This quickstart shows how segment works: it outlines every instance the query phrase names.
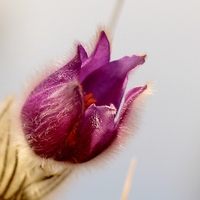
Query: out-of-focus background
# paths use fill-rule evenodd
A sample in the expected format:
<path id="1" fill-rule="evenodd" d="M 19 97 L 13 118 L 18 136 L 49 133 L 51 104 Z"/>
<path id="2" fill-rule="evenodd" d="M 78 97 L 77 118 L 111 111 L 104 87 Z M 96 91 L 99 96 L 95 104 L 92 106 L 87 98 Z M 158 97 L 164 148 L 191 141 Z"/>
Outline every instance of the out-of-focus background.
<path id="1" fill-rule="evenodd" d="M 104 199 L 119 200 L 131 157 L 137 157 L 137 164 L 134 178 L 130 193 L 129 199 L 142 200 L 189 200 L 200 200 L 200 85 L 200 0 L 170 0 L 166 1 L 154 0 L 142 0 L 138 1 L 126 0 L 121 16 L 114 34 L 112 49 L 112 59 L 116 59 L 126 55 L 145 53 L 148 55 L 146 63 L 131 75 L 129 87 L 145 83 L 149 81 L 154 81 L 154 95 L 148 99 L 143 109 L 140 127 L 134 137 L 125 147 L 120 154 L 114 157 L 104 165 L 103 169 L 94 167 L 94 170 L 85 170 L 72 178 L 71 184 L 67 183 L 62 184 L 60 188 L 45 199 L 49 200 L 58 199 L 83 200 L 100 200 Z M 83 41 L 87 45 L 100 24 L 107 25 L 116 1 L 112 0 L 93 1 L 89 0 L 42 0 L 0 0 L 0 99 L 3 100 L 7 95 L 12 94 L 19 96 L 22 92 L 23 86 L 34 72 L 51 62 L 69 55 L 75 40 Z"/>

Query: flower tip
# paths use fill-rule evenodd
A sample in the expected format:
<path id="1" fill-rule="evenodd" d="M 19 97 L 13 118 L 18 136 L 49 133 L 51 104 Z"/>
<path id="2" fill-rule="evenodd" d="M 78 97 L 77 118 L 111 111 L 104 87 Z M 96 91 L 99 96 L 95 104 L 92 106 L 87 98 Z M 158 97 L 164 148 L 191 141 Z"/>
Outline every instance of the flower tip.
<path id="1" fill-rule="evenodd" d="M 144 62 L 145 62 L 147 55 L 145 54 L 141 54 L 142 59 L 143 57 Z"/>
<path id="2" fill-rule="evenodd" d="M 104 30 L 103 29 L 100 33 L 101 36 L 106 36 L 106 34 Z"/>
<path id="3" fill-rule="evenodd" d="M 143 90 L 146 90 L 148 87 L 147 83 L 146 85 L 142 86 Z"/>
<path id="4" fill-rule="evenodd" d="M 82 63 L 86 61 L 88 58 L 87 52 L 85 51 L 84 47 L 80 44 L 78 44 L 77 49 L 78 54 L 80 55 L 80 60 L 81 58 Z"/>
<path id="5" fill-rule="evenodd" d="M 146 60 L 147 55 L 146 54 L 142 54 L 138 56 L 139 58 L 141 63 L 139 64 L 144 64 Z"/>
<path id="6" fill-rule="evenodd" d="M 109 42 L 109 46 L 111 46 L 113 38 L 113 35 L 109 28 L 104 26 L 100 26 L 97 28 L 96 35 L 96 41 L 98 40 L 102 40 L 104 39 L 108 41 Z"/>
<path id="7" fill-rule="evenodd" d="M 110 43 L 110 38 L 109 40 L 108 33 L 107 34 L 106 30 L 101 30 L 99 35 L 99 39 L 100 41 L 103 40 L 108 40 L 106 41 Z"/>

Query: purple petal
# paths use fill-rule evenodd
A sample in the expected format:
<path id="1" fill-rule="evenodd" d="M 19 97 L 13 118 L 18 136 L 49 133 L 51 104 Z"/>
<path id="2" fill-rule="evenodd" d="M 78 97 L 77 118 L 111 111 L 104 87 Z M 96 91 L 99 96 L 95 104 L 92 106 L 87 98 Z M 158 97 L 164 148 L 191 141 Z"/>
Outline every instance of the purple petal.
<path id="1" fill-rule="evenodd" d="M 79 87 L 78 83 L 72 81 L 66 85 L 62 85 L 54 91 L 51 91 L 47 94 L 39 93 L 36 95 L 30 97 L 24 105 L 22 109 L 21 116 L 22 125 L 25 136 L 30 146 L 34 151 L 39 156 L 47 158 L 52 157 L 54 158 L 59 152 L 60 145 L 64 142 L 67 136 L 67 133 L 70 133 L 73 128 L 74 123 L 78 121 L 80 116 L 84 110 L 84 104 L 80 87 Z"/>
<path id="2" fill-rule="evenodd" d="M 136 99 L 147 89 L 147 85 L 145 85 L 143 86 L 137 87 L 132 89 L 126 94 L 124 103 L 122 108 L 120 112 L 119 118 L 118 118 L 116 126 L 117 126 L 118 129 L 121 126 L 125 126 L 125 125 L 130 117 L 131 120 L 130 114 L 131 112 L 131 108 L 132 108 L 134 104 Z M 128 124 L 127 127 L 129 127 Z"/>
<path id="3" fill-rule="evenodd" d="M 97 100 L 96 105 L 107 105 L 114 104 L 117 110 L 118 109 L 125 91 L 127 83 L 127 76 L 129 72 L 139 65 L 144 63 L 145 59 L 145 56 L 133 56 L 129 57 L 123 57 L 122 59 L 108 63 L 108 64 L 101 67 L 90 74 L 82 83 L 83 89 L 86 93 L 86 94 L 91 93 L 93 94 L 93 98 Z"/>
<path id="4" fill-rule="evenodd" d="M 76 163 L 80 163 L 85 162 L 95 157 L 99 154 L 109 146 L 114 137 L 116 137 L 114 130 L 115 126 L 114 123 L 114 119 L 116 114 L 116 110 L 113 105 L 112 107 L 104 106 L 95 106 L 93 103 L 86 111 L 83 117 L 78 126 L 76 134 L 76 139 L 77 143 L 74 147 L 74 151 L 72 154 L 72 156 L 69 161 Z"/>
<path id="5" fill-rule="evenodd" d="M 88 60 L 82 65 L 82 68 L 78 78 L 80 83 L 93 71 L 104 65 L 109 62 L 110 58 L 110 45 L 107 37 L 104 31 L 102 31 L 100 35 L 100 37 L 95 49 Z"/>
<path id="6" fill-rule="evenodd" d="M 65 84 L 67 83 L 76 77 L 77 77 L 78 74 L 80 70 L 82 62 L 81 58 L 82 59 L 84 60 L 86 55 L 85 54 L 83 48 L 82 48 L 79 46 L 78 46 L 76 55 L 72 60 L 49 76 L 36 87 L 35 88 L 30 95 L 37 94 L 37 93 L 56 86 L 61 84 Z"/>
<path id="7" fill-rule="evenodd" d="M 88 57 L 87 53 L 83 47 L 83 46 L 79 44 L 78 46 L 78 50 L 80 53 L 80 58 L 83 64 L 88 58 Z"/>

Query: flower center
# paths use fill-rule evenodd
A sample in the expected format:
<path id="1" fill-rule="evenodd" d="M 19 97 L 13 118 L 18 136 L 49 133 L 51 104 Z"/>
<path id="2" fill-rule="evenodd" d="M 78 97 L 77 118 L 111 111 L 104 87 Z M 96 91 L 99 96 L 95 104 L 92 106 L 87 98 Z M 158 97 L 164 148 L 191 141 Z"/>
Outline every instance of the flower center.
<path id="1" fill-rule="evenodd" d="M 73 125 L 71 132 L 68 134 L 68 136 L 65 141 L 66 141 L 67 144 L 72 147 L 75 146 L 76 142 L 76 141 L 75 137 L 77 128 L 79 123 L 79 121 L 77 122 Z"/>
<path id="2" fill-rule="evenodd" d="M 97 102 L 97 100 L 93 98 L 93 94 L 91 93 L 84 95 L 85 109 L 85 110 L 92 104 Z"/>
<path id="3" fill-rule="evenodd" d="M 75 146 L 76 142 L 75 136 L 76 134 L 77 128 L 81 119 L 82 115 L 81 115 L 76 123 L 73 124 L 75 125 L 73 125 L 71 130 L 66 139 L 66 143 L 70 146 L 73 146 L 71 147 Z M 93 98 L 93 94 L 91 93 L 87 94 L 84 95 L 84 100 L 85 106 L 84 111 L 92 104 L 97 102 L 97 100 Z M 80 88 L 82 89 L 82 87 L 80 84 Z"/>

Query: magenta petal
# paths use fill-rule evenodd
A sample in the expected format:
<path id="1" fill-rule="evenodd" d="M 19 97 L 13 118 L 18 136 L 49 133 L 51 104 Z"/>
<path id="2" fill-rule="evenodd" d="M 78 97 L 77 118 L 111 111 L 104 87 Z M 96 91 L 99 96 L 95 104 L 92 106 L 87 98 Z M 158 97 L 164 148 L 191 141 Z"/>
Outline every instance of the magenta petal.
<path id="1" fill-rule="evenodd" d="M 96 105 L 107 105 L 114 104 L 117 110 L 118 109 L 122 99 L 127 83 L 127 76 L 129 72 L 139 65 L 144 63 L 145 59 L 145 56 L 134 56 L 136 55 L 129 57 L 123 57 L 122 59 L 108 63 L 108 64 L 101 67 L 93 72 L 87 77 L 85 79 L 82 84 L 83 88 L 86 93 L 86 94 L 91 93 L 93 94 L 93 98 L 97 100 Z"/>
<path id="2" fill-rule="evenodd" d="M 140 95 L 143 91 L 147 89 L 147 85 L 143 85 L 145 86 L 140 86 L 133 88 L 130 90 L 128 92 L 125 96 L 125 102 L 123 103 L 128 104 L 129 103 L 138 97 L 138 95 Z"/>
<path id="3" fill-rule="evenodd" d="M 35 88 L 31 93 L 30 95 L 32 95 L 37 94 L 37 93 L 51 88 L 61 84 L 65 84 L 72 80 L 72 79 L 76 78 L 80 70 L 82 62 L 81 61 L 81 57 L 84 58 L 85 58 L 85 54 L 83 50 L 78 45 L 76 56 L 69 62 L 61 68 L 53 73 L 49 76 L 36 87 Z"/>
<path id="4" fill-rule="evenodd" d="M 104 31 L 102 31 L 100 35 L 99 40 L 97 44 L 95 49 L 89 58 L 85 63 L 83 63 L 81 71 L 78 78 L 80 83 L 93 71 L 104 65 L 108 63 L 110 59 L 110 44 L 106 35 Z"/>
<path id="5" fill-rule="evenodd" d="M 147 89 L 147 85 L 142 86 L 136 87 L 132 89 L 126 94 L 124 103 L 120 112 L 120 113 L 119 117 L 117 121 L 117 126 L 116 124 L 117 128 L 118 128 L 127 122 L 127 120 L 130 116 L 131 109 L 136 99 L 137 98 Z"/>
<path id="6" fill-rule="evenodd" d="M 22 109 L 21 114 L 21 118 L 23 130 L 26 138 L 30 146 L 34 151 L 38 155 L 42 157 L 49 158 L 55 158 L 59 152 L 60 147 L 67 137 L 67 133 L 70 133 L 71 129 L 73 129 L 73 124 L 79 120 L 79 116 L 82 114 L 84 105 L 83 106 L 82 94 L 80 88 L 78 84 L 74 82 L 69 82 L 68 84 L 62 85 L 53 92 L 51 92 L 47 95 L 41 92 L 36 95 L 29 97 Z"/>
<path id="7" fill-rule="evenodd" d="M 78 46 L 78 50 L 80 53 L 80 58 L 83 64 L 88 58 L 88 57 L 87 53 L 83 47 L 83 46 L 79 44 Z"/>
<path id="8" fill-rule="evenodd" d="M 86 111 L 77 129 L 76 136 L 77 143 L 74 148 L 74 151 L 70 160 L 71 162 L 78 163 L 85 162 L 95 157 L 108 147 L 111 143 L 111 142 L 115 136 L 116 137 L 114 129 L 115 129 L 114 119 L 116 114 L 116 110 L 112 105 L 111 107 L 105 106 L 95 106 L 93 103 Z"/>

